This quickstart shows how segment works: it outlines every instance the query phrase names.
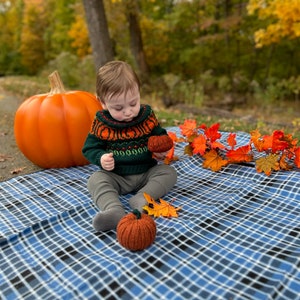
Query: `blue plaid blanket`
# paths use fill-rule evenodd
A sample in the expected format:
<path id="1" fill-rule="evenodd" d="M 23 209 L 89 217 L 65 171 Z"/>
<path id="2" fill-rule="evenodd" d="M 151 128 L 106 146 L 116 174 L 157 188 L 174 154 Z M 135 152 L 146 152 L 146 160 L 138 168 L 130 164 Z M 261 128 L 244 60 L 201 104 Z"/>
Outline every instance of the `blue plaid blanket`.
<path id="1" fill-rule="evenodd" d="M 137 252 L 128 251 L 117 242 L 115 230 L 97 234 L 93 229 L 91 221 L 97 210 L 93 205 L 86 187 L 87 178 L 98 168 L 92 165 L 65 169 L 51 169 L 19 177 L 0 183 L 0 299 L 148 299 L 299 299 L 300 283 L 300 172 L 294 171 L 272 173 L 270 177 L 256 172 L 254 165 L 230 165 L 219 172 L 212 172 L 201 167 L 202 161 L 200 157 L 188 157 L 183 155 L 183 145 L 178 145 L 175 152 L 181 159 L 173 164 L 179 174 L 177 184 L 163 200 L 172 201 L 175 207 L 182 206 L 178 218 L 156 218 L 157 236 L 154 244 L 145 250 Z M 238 145 L 248 143 L 249 137 L 247 133 L 237 133 Z M 128 195 L 120 198 L 129 212 Z"/>

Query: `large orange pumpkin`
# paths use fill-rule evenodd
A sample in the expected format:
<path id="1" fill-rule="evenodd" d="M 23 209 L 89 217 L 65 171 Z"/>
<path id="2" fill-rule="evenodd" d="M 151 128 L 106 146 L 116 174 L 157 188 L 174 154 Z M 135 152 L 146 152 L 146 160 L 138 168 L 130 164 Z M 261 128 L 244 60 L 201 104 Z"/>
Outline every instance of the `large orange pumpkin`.
<path id="1" fill-rule="evenodd" d="M 84 165 L 88 163 L 82 154 L 82 148 L 90 128 L 96 112 L 102 108 L 100 103 L 95 96 L 87 92 L 81 91 L 70 91 L 66 92 L 57 71 L 55 71 L 49 77 L 51 89 L 49 93 L 36 95 L 24 101 L 18 109 L 15 116 L 14 129 L 15 138 L 18 146 L 22 153 L 31 161 L 35 164 L 43 168 L 58 168 Z"/>
<path id="2" fill-rule="evenodd" d="M 134 211 L 124 216 L 119 222 L 117 228 L 117 239 L 121 245 L 125 248 L 129 250 L 135 251 L 142 250 L 150 246 L 154 242 L 156 235 L 156 225 L 154 221 L 150 216 L 135 209 Z"/>

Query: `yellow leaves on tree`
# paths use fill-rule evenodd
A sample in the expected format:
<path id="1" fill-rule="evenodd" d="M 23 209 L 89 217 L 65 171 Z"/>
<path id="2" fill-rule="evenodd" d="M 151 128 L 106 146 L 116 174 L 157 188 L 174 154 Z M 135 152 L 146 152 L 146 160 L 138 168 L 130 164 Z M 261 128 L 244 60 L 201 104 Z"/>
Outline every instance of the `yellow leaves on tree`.
<path id="1" fill-rule="evenodd" d="M 68 33 L 69 36 L 72 40 L 71 46 L 75 49 L 78 56 L 82 58 L 83 57 L 91 53 L 91 49 L 89 39 L 88 31 L 85 20 L 84 20 L 83 16 L 79 15 L 75 16 L 75 21 L 72 25 Z"/>
<path id="2" fill-rule="evenodd" d="M 286 38 L 294 39 L 300 37 L 300 4 L 299 0 L 291 0 L 287 1 L 279 0 L 266 1 L 256 0 L 250 0 L 247 7 L 248 11 L 248 14 L 252 15 L 257 11 L 258 18 L 262 20 L 268 19 L 273 22 L 266 27 L 255 32 L 255 39 L 256 47 L 260 47 L 274 43 L 278 43 L 281 39 Z"/>
<path id="3" fill-rule="evenodd" d="M 177 211 L 181 209 L 180 207 L 176 208 L 169 203 L 162 199 L 159 199 L 159 202 L 155 201 L 149 194 L 145 193 L 144 194 L 145 199 L 148 203 L 149 204 L 143 207 L 143 208 L 146 212 L 147 210 L 148 215 L 153 215 L 154 217 L 158 217 L 162 216 L 163 217 L 178 217 Z"/>

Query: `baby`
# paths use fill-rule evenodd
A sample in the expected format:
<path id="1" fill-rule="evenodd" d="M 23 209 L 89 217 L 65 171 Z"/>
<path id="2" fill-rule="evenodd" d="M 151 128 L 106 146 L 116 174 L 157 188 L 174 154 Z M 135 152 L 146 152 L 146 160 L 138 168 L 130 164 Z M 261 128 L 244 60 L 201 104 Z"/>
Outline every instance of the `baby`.
<path id="1" fill-rule="evenodd" d="M 93 225 L 96 231 L 105 231 L 116 228 L 121 218 L 125 215 L 125 211 L 119 199 L 119 195 L 135 193 L 129 200 L 129 204 L 132 209 L 137 209 L 142 212 L 146 202 L 143 194 L 147 192 L 153 199 L 158 199 L 169 192 L 176 182 L 177 176 L 175 169 L 171 166 L 157 163 L 164 158 L 167 153 L 152 153 L 148 148 L 148 139 L 152 136 L 167 136 L 166 130 L 161 127 L 154 113 L 149 105 L 141 105 L 140 100 L 140 83 L 136 74 L 129 64 L 121 61 L 110 61 L 98 70 L 96 88 L 97 97 L 102 104 L 103 110 L 97 112 L 91 128 L 82 150 L 85 157 L 92 163 L 99 166 L 100 170 L 91 175 L 88 181 L 88 189 L 95 204 L 100 210 L 93 219 Z"/>

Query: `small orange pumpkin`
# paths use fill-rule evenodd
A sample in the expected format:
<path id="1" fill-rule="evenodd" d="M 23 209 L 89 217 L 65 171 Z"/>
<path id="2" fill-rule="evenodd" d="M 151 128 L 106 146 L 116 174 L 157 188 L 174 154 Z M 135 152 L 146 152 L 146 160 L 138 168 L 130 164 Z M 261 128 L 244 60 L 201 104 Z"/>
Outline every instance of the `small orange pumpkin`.
<path id="1" fill-rule="evenodd" d="M 14 130 L 16 142 L 22 153 L 31 161 L 35 164 L 43 168 L 56 168 L 78 166 L 88 164 L 82 153 L 82 148 L 94 118 L 96 111 L 101 110 L 102 106 L 95 96 L 87 92 L 81 91 L 70 91 L 66 92 L 57 71 L 49 75 L 51 89 L 50 93 L 35 95 L 24 101 L 18 109 L 15 116 L 14 126 Z"/>
<path id="2" fill-rule="evenodd" d="M 158 153 L 165 152 L 169 150 L 173 147 L 173 140 L 167 135 L 163 135 L 161 136 L 151 136 L 148 140 L 148 147 L 149 151 Z"/>
<path id="3" fill-rule="evenodd" d="M 119 222 L 117 228 L 117 238 L 120 244 L 127 249 L 133 251 L 137 251 L 142 250 L 150 246 L 154 242 L 156 235 L 156 225 L 153 219 L 145 213 L 141 213 L 139 210 L 135 209 L 130 213 L 124 216 Z"/>

